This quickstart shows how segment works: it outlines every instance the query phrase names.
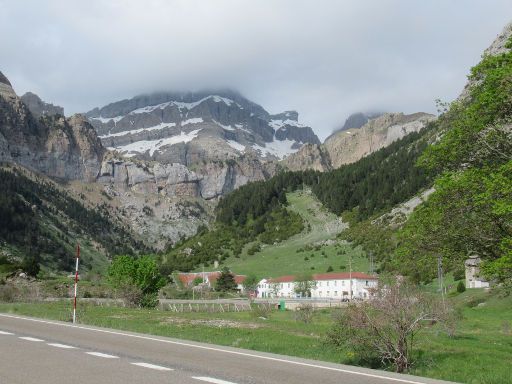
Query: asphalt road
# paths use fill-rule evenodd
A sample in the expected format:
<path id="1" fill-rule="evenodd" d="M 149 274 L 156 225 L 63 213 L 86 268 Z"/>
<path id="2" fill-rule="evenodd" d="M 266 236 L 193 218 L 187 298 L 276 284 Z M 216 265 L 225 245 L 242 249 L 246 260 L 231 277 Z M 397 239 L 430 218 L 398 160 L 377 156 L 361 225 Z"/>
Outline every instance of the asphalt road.
<path id="1" fill-rule="evenodd" d="M 247 384 L 251 383 L 366 384 L 430 384 L 446 382 L 355 367 L 219 346 L 88 326 L 74 326 L 69 323 L 43 320 L 0 313 L 0 383 L 13 384 L 107 383 L 112 384 L 145 383 L 186 383 Z"/>

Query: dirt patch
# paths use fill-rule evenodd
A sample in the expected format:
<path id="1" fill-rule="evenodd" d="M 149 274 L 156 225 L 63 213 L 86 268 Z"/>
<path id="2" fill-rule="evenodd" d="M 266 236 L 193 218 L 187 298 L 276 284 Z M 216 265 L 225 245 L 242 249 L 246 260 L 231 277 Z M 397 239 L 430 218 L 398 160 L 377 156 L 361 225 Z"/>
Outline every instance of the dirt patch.
<path id="1" fill-rule="evenodd" d="M 216 328 L 225 328 L 248 329 L 255 329 L 263 327 L 265 325 L 255 323 L 251 323 L 239 322 L 229 320 L 219 319 L 186 319 L 174 317 L 167 317 L 161 324 L 186 325 L 196 325 L 209 327 Z"/>

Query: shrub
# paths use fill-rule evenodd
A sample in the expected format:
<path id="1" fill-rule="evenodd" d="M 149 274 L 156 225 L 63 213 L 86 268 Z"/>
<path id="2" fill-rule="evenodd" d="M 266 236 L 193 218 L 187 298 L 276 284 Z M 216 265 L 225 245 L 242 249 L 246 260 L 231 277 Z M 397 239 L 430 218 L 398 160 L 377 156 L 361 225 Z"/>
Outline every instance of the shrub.
<path id="1" fill-rule="evenodd" d="M 312 304 L 310 303 L 302 303 L 302 304 L 298 306 L 296 311 L 295 313 L 295 317 L 296 321 L 300 321 L 306 324 L 307 324 L 311 323 L 313 318 L 314 312 L 314 308 Z"/>
<path id="2" fill-rule="evenodd" d="M 464 283 L 463 281 L 459 281 L 458 285 L 457 286 L 457 292 L 461 293 L 465 292 L 466 288 Z"/>

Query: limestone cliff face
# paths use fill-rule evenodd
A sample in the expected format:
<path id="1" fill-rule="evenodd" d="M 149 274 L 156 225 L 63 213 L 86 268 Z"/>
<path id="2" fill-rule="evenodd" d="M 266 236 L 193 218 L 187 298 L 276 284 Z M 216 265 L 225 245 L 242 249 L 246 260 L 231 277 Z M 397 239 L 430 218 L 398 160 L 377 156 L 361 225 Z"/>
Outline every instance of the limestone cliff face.
<path id="1" fill-rule="evenodd" d="M 323 145 L 305 145 L 297 152 L 284 159 L 281 163 L 287 169 L 296 171 L 310 169 L 321 171 L 326 171 L 338 168 L 344 164 L 352 163 L 386 146 L 412 132 L 417 132 L 424 128 L 429 122 L 437 119 L 434 115 L 419 113 L 408 115 L 401 113 L 386 113 L 372 119 L 359 128 L 346 129 L 333 134 L 327 138 Z"/>
<path id="2" fill-rule="evenodd" d="M 1 75 L 0 106 L 0 161 L 15 162 L 26 167 L 40 172 L 48 176 L 69 180 L 82 180 L 93 181 L 97 177 L 100 167 L 102 158 L 105 151 L 93 128 L 84 117 L 77 115 L 67 119 L 60 115 L 35 117 L 23 100 L 17 97 L 5 76 Z"/>
<path id="3" fill-rule="evenodd" d="M 37 118 L 44 116 L 48 116 L 59 115 L 64 116 L 64 110 L 62 107 L 47 103 L 43 102 L 36 94 L 30 92 L 26 92 L 21 98 L 21 99 L 29 109 L 33 115 Z"/>
<path id="4" fill-rule="evenodd" d="M 409 115 L 405 115 L 402 113 L 386 113 L 376 118 L 371 120 L 360 128 L 343 131 L 329 138 L 324 144 L 325 149 L 329 154 L 333 168 L 338 168 L 342 165 L 354 162 L 386 146 L 412 132 L 417 132 L 424 128 L 430 122 L 437 118 L 433 115 L 422 113 L 417 113 Z"/>
<path id="5" fill-rule="evenodd" d="M 309 144 L 303 146 L 298 152 L 289 156 L 282 161 L 282 165 L 286 168 L 292 171 L 299 171 L 309 169 L 323 172 L 331 170 L 331 161 L 328 153 L 322 145 L 314 144 Z"/>

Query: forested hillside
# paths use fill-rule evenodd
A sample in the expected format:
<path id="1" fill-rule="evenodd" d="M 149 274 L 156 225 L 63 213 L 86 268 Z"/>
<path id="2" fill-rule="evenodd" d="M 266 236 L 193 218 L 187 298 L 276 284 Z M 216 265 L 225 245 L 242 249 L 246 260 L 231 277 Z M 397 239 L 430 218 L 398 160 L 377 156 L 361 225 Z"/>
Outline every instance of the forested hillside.
<path id="1" fill-rule="evenodd" d="M 57 187 L 55 183 L 41 177 L 29 177 L 29 173 L 16 168 L 0 168 L 0 238 L 1 262 L 3 269 L 14 268 L 20 265 L 30 272 L 37 272 L 40 264 L 53 270 L 70 271 L 74 264 L 73 256 L 76 243 L 81 240 L 83 252 L 82 265 L 88 269 L 102 267 L 106 262 L 106 257 L 118 254 L 132 254 L 136 250 L 147 251 L 143 244 L 133 239 L 133 235 L 120 224 L 113 221 L 105 207 L 100 206 L 95 209 L 88 208 L 68 193 Z"/>
<path id="2" fill-rule="evenodd" d="M 397 268 L 408 274 L 416 273 L 420 279 L 427 280 L 435 276 L 437 255 L 441 255 L 446 269 L 455 269 L 460 267 L 469 254 L 479 254 L 485 262 L 483 270 L 488 278 L 511 285 L 512 278 L 512 56 L 512 39 L 510 36 L 504 47 L 499 47 L 501 53 L 484 55 L 482 61 L 471 70 L 466 95 L 450 105 L 447 111 L 439 120 L 439 126 L 443 135 L 439 142 L 428 148 L 419 161 L 420 166 L 427 170 L 442 172 L 435 182 L 436 191 L 425 204 L 415 211 L 399 235 L 399 245 L 394 257 Z"/>
<path id="3" fill-rule="evenodd" d="M 216 210 L 217 218 L 212 230 L 203 229 L 197 236 L 179 243 L 167 254 L 162 257 L 163 269 L 165 273 L 175 270 L 190 270 L 202 264 L 207 265 L 212 264 L 215 260 L 222 261 L 229 257 L 240 255 L 245 244 L 256 240 L 268 244 L 279 242 L 302 231 L 303 225 L 300 216 L 286 209 L 287 203 L 286 193 L 301 189 L 305 186 L 311 189 L 323 205 L 336 214 L 355 209 L 355 220 L 363 220 L 376 213 L 381 212 L 412 196 L 422 189 L 430 185 L 432 178 L 431 173 L 414 166 L 427 146 L 436 126 L 432 124 L 419 133 L 413 133 L 355 163 L 344 166 L 334 171 L 323 173 L 315 171 L 291 172 L 282 172 L 267 181 L 256 182 L 245 185 L 220 200 Z"/>

